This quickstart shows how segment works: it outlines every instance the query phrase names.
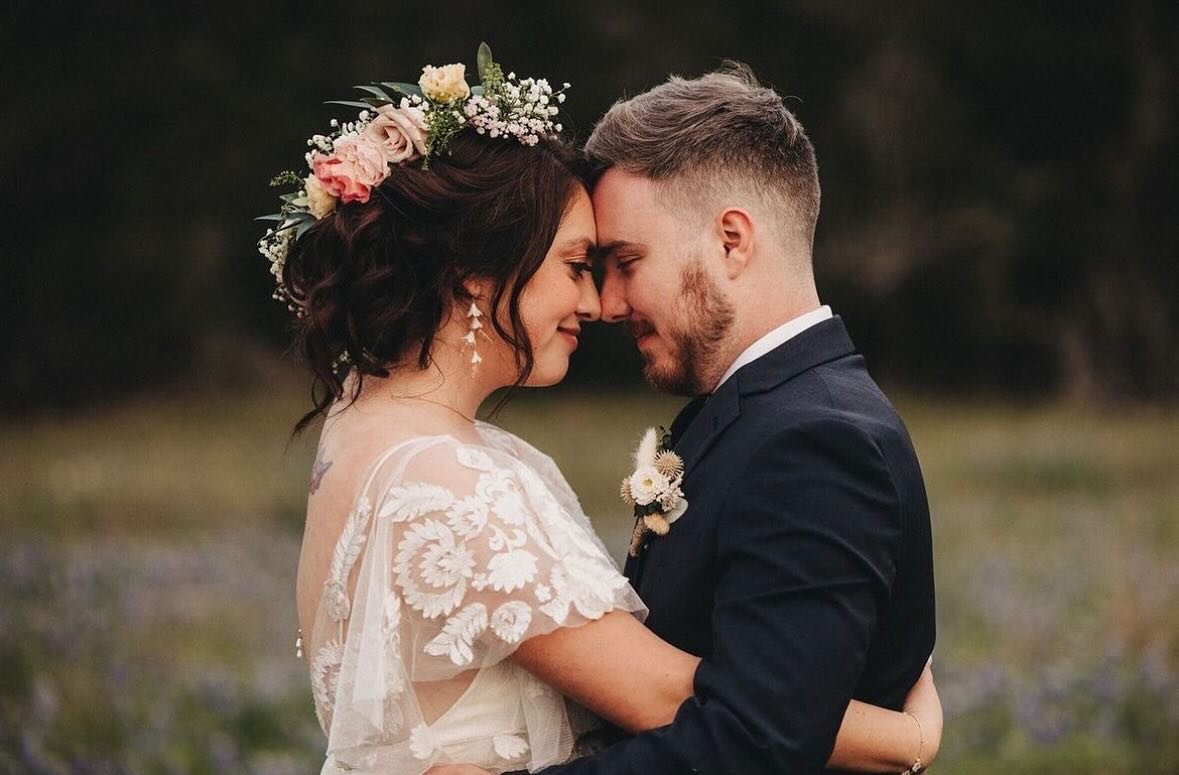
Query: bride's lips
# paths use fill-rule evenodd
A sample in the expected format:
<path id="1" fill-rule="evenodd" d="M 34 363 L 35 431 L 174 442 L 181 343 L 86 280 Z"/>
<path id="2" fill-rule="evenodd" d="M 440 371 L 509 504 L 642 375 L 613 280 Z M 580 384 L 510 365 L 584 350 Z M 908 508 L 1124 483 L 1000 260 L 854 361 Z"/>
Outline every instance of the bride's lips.
<path id="1" fill-rule="evenodd" d="M 558 327 L 559 333 L 563 336 L 570 345 L 572 350 L 576 350 L 578 346 L 578 336 L 580 332 L 580 328 L 576 330 Z"/>

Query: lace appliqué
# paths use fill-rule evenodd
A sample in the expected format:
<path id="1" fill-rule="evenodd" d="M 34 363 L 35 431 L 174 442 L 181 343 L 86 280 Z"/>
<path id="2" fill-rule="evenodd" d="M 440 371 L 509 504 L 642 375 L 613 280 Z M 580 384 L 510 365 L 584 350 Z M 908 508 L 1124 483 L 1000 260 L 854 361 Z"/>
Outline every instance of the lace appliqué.
<path id="1" fill-rule="evenodd" d="M 489 630 L 503 643 L 516 644 L 525 636 L 534 618 L 535 608 L 523 600 L 502 601 L 492 610 L 482 602 L 465 603 L 470 592 L 494 591 L 504 596 L 531 588 L 542 612 L 558 624 L 564 624 L 572 610 L 594 620 L 613 608 L 615 594 L 626 582 L 572 522 L 540 479 L 525 466 L 498 467 L 487 453 L 461 445 L 454 451 L 459 464 L 478 473 L 471 495 L 459 497 L 445 487 L 430 483 L 413 482 L 389 489 L 378 516 L 407 524 L 397 545 L 392 568 L 406 604 L 428 619 L 446 617 L 439 632 L 423 646 L 425 654 L 446 657 L 456 666 L 471 665 L 476 659 L 475 642 Z M 542 557 L 547 559 L 547 579 L 542 579 Z"/>
<path id="2" fill-rule="evenodd" d="M 311 679 L 314 701 L 317 717 L 323 729 L 329 729 L 331 722 L 331 709 L 334 703 L 337 682 L 343 658 L 343 646 L 339 641 L 331 640 L 319 649 L 311 664 Z"/>
<path id="3" fill-rule="evenodd" d="M 329 617 L 336 622 L 341 622 L 349 617 L 351 604 L 347 591 L 347 579 L 366 542 L 368 521 L 372 510 L 368 498 L 362 498 L 355 509 L 349 516 L 334 549 L 328 577 L 324 585 L 324 600 Z"/>

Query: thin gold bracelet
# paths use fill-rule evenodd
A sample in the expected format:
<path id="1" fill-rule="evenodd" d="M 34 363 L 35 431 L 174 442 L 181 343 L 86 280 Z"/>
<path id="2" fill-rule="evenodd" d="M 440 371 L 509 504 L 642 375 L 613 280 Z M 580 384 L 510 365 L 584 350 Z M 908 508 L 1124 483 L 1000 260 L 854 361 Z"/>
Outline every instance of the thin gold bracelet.
<path id="1" fill-rule="evenodd" d="M 919 734 L 919 744 L 917 756 L 912 766 L 902 772 L 901 775 L 916 775 L 924 769 L 921 758 L 923 752 L 924 740 L 923 728 L 919 720 L 912 712 L 905 710 L 904 713 L 914 720 L 918 728 Z"/>

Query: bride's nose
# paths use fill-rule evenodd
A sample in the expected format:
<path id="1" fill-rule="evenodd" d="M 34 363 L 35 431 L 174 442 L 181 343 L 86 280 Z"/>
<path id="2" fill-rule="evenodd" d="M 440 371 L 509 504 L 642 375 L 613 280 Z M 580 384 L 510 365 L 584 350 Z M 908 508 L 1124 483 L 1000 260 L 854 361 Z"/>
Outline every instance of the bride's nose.
<path id="1" fill-rule="evenodd" d="M 601 317 L 601 302 L 596 286 L 587 273 L 584 280 L 579 284 L 580 292 L 577 310 L 577 318 L 584 322 L 591 322 L 598 321 Z"/>

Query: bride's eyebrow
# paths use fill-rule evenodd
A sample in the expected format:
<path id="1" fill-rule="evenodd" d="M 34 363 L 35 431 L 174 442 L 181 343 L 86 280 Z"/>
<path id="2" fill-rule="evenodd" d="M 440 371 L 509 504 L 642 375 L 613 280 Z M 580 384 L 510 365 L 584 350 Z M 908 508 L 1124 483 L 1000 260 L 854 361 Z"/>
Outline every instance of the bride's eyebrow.
<path id="1" fill-rule="evenodd" d="M 596 244 L 587 238 L 569 240 L 561 244 L 558 248 L 559 252 L 564 255 L 587 255 L 591 254 L 597 250 Z"/>

